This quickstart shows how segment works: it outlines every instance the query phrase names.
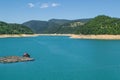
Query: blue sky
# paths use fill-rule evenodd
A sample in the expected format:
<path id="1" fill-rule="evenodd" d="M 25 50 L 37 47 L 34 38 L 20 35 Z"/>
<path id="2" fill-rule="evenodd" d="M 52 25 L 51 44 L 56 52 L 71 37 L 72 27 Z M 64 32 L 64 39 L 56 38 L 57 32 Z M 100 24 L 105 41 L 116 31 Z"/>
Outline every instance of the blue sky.
<path id="1" fill-rule="evenodd" d="M 62 19 L 73 19 L 88 18 L 92 18 L 98 15 L 106 15 L 114 17 L 119 17 L 120 19 L 120 8 L 119 10 L 120 4 L 120 0 L 0 0 L 0 21 L 4 21 L 10 23 L 22 23 L 29 20 L 48 20 L 53 18 Z"/>

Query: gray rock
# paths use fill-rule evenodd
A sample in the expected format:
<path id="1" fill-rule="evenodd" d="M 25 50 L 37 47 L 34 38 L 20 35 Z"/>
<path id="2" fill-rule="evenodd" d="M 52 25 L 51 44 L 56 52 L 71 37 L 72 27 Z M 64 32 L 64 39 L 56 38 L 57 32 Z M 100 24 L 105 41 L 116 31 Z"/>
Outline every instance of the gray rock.
<path id="1" fill-rule="evenodd" d="M 34 59 L 33 58 L 25 57 L 13 56 L 4 56 L 6 57 L 1 57 L 0 59 L 0 63 L 8 63 L 21 62 L 30 61 L 34 61 Z"/>

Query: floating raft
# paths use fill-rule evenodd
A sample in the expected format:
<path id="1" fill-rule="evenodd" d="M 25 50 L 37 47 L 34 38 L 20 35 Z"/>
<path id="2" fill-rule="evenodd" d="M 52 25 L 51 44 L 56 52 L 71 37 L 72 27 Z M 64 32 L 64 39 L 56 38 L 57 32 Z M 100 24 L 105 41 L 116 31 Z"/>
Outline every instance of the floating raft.
<path id="1" fill-rule="evenodd" d="M 22 62 L 30 61 L 34 61 L 34 59 L 33 58 L 25 57 L 13 56 L 7 56 L 5 57 L 0 57 L 0 63 L 9 63 Z"/>

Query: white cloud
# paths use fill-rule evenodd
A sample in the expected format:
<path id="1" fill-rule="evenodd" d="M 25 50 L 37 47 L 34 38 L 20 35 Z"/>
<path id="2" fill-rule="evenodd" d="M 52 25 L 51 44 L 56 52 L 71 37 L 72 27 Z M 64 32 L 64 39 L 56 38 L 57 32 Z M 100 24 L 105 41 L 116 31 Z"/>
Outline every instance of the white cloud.
<path id="1" fill-rule="evenodd" d="M 51 6 L 54 7 L 60 6 L 60 4 L 56 3 L 52 3 Z"/>
<path id="2" fill-rule="evenodd" d="M 28 5 L 31 9 L 32 8 L 36 6 L 32 3 L 28 3 Z"/>
<path id="3" fill-rule="evenodd" d="M 40 8 L 46 8 L 50 7 L 48 3 L 44 3 L 40 5 Z"/>
<path id="4" fill-rule="evenodd" d="M 55 7 L 60 6 L 60 4 L 56 3 L 40 3 L 42 4 L 38 3 L 34 4 L 35 3 L 28 3 L 28 7 L 31 8 L 35 7 L 38 8 L 45 9 L 43 8 Z"/>

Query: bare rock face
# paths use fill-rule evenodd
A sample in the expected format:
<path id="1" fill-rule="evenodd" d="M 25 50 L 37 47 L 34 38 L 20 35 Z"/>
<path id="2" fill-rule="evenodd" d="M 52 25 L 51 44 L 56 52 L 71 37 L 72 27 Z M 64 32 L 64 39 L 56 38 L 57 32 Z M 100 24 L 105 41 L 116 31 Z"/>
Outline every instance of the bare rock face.
<path id="1" fill-rule="evenodd" d="M 0 63 L 8 63 L 21 62 L 30 61 L 34 61 L 34 59 L 33 58 L 25 57 L 13 56 L 8 56 L 4 57 L 1 57 L 0 59 Z"/>

